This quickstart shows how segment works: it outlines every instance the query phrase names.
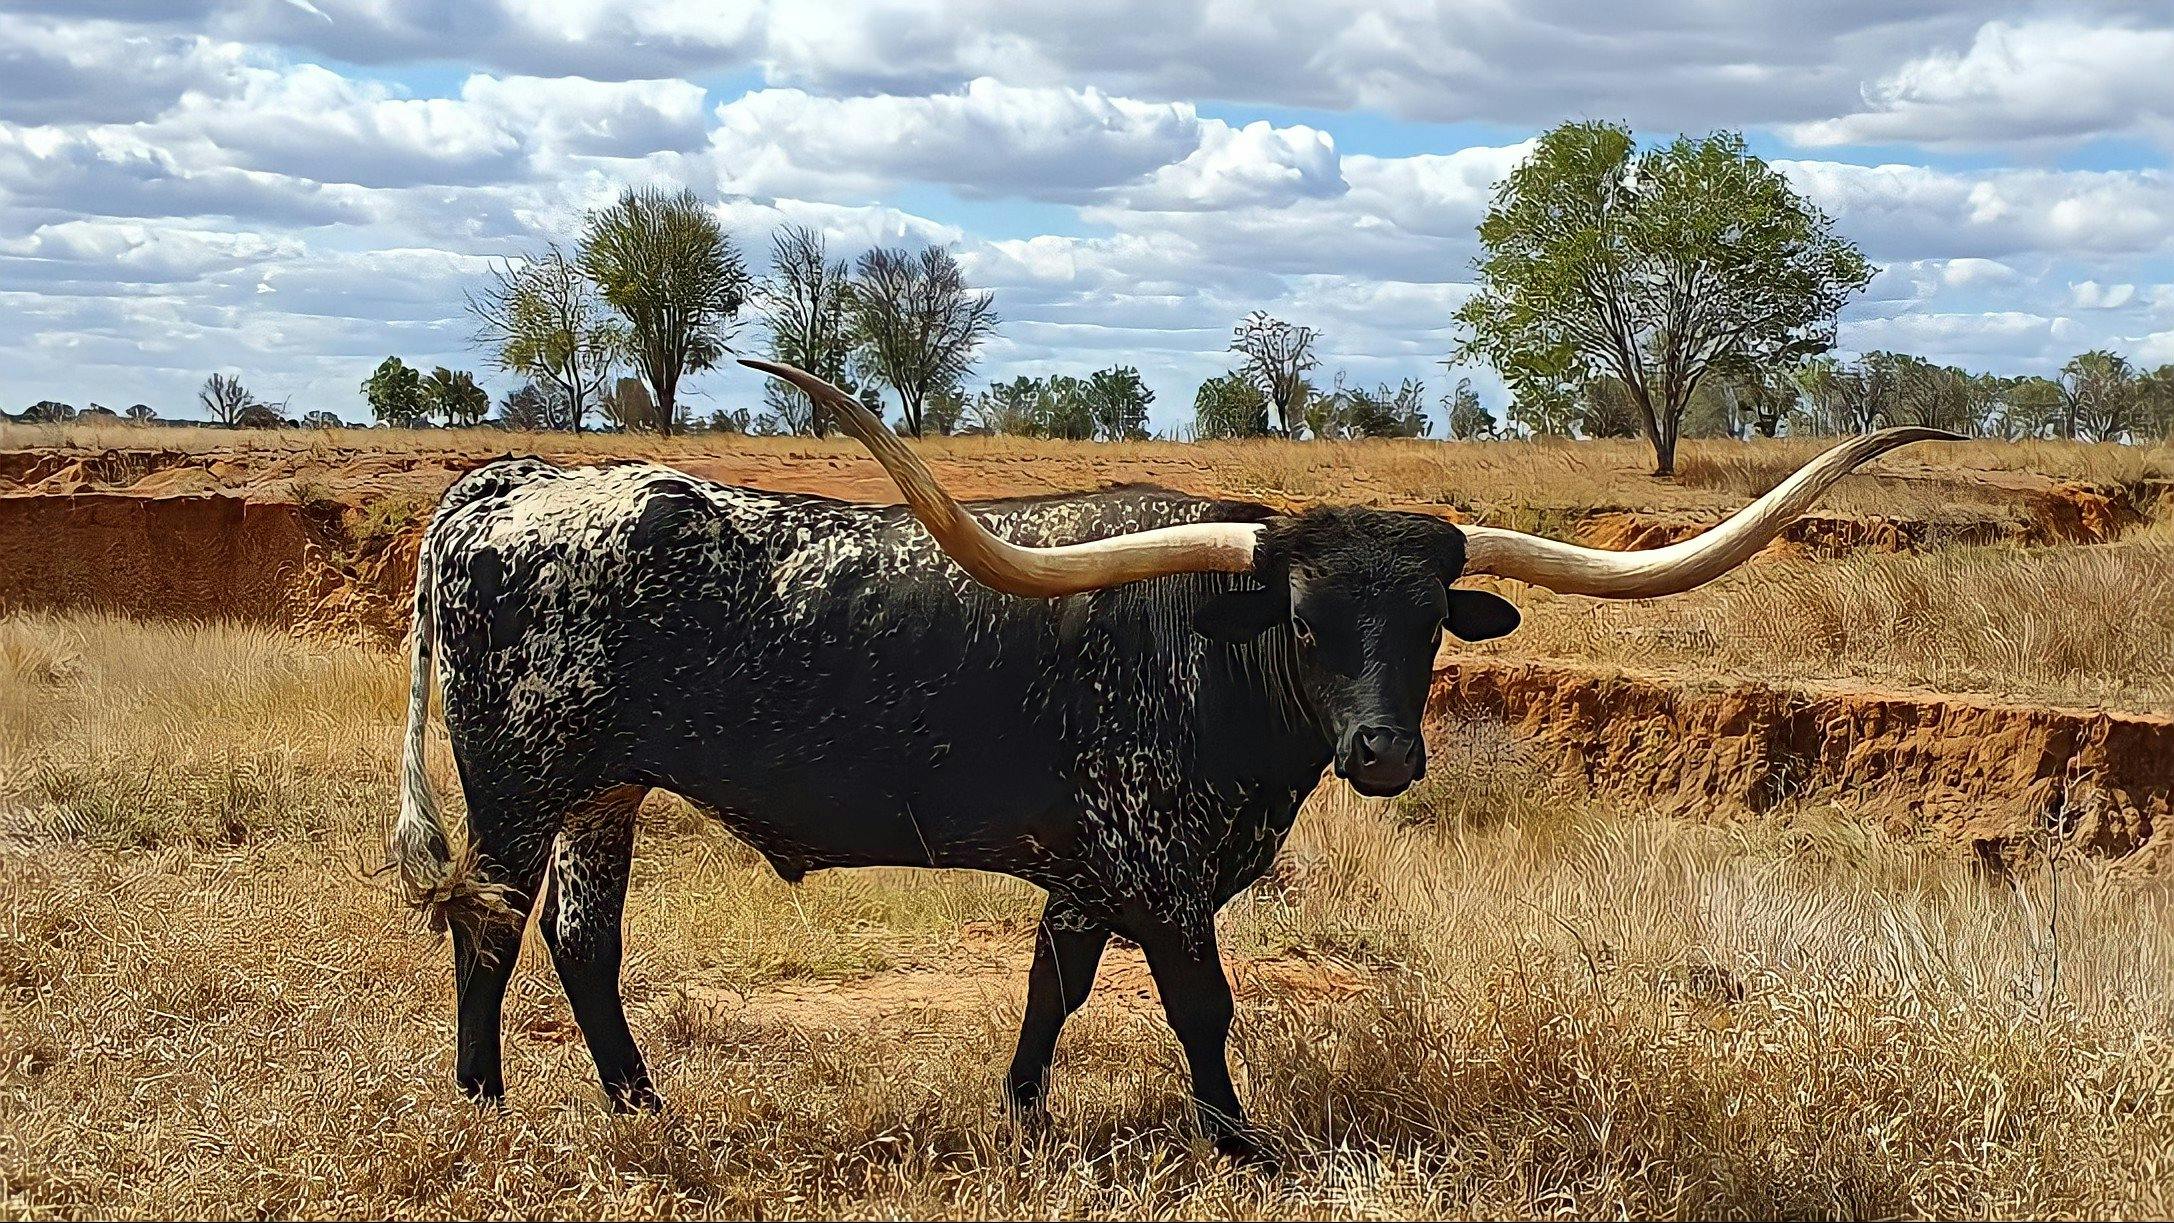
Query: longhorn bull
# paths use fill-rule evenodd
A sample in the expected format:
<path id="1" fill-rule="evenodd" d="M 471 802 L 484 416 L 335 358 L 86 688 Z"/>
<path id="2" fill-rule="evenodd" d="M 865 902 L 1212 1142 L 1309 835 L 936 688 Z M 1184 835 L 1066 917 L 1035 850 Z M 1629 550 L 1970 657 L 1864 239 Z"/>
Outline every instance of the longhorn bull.
<path id="1" fill-rule="evenodd" d="M 1744 562 L 1853 466 L 1937 431 L 1896 428 L 1839 444 L 1722 525 L 1670 548 L 1619 554 L 1417 514 L 1334 507 L 1286 517 L 1259 505 L 1140 489 L 961 506 L 859 401 L 798 369 L 749 361 L 819 399 L 876 456 L 907 499 L 901 509 L 724 486 L 653 465 L 563 470 L 534 459 L 500 460 L 466 475 L 449 490 L 427 532 L 415 582 L 410 713 L 393 855 L 410 898 L 450 926 L 455 948 L 458 1084 L 477 1099 L 501 1098 L 500 1005 L 532 907 L 610 1100 L 621 1109 L 659 1106 L 620 1000 L 621 918 L 639 800 L 659 787 L 707 810 L 791 881 L 819 869 L 886 864 L 1007 872 L 1047 890 L 1007 1094 L 1021 1109 L 1039 1106 L 1061 1025 L 1086 998 L 1107 939 L 1119 932 L 1140 944 L 1192 1073 L 1192 1094 L 1205 1129 L 1237 1154 L 1253 1146 L 1225 1061 L 1233 999 L 1216 949 L 1216 911 L 1264 872 L 1327 768 L 1367 795 L 1395 795 L 1425 772 L 1420 720 L 1441 635 L 1487 640 L 1519 624 L 1512 604 L 1458 581 L 1485 573 L 1599 598 L 1645 598 L 1690 589 Z M 433 660 L 468 810 L 466 850 L 452 854 L 422 762 Z"/>

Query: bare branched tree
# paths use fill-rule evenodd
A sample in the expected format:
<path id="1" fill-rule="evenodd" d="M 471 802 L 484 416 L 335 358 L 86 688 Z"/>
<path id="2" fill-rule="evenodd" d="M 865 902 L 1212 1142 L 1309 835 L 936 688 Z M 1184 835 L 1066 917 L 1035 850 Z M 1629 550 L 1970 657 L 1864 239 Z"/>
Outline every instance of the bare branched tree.
<path id="1" fill-rule="evenodd" d="M 770 338 L 770 353 L 776 360 L 799 367 L 842 387 L 848 383 L 846 368 L 853 346 L 850 304 L 851 282 L 846 262 L 830 260 L 824 236 L 812 228 L 790 224 L 772 235 L 772 274 L 760 287 L 760 301 Z M 787 432 L 827 433 L 825 413 L 801 392 L 776 379 L 765 380 L 766 402 Z"/>
<path id="2" fill-rule="evenodd" d="M 1311 328 L 1289 324 L 1257 310 L 1248 315 L 1236 328 L 1229 348 L 1244 358 L 1242 370 L 1254 381 L 1275 411 L 1280 429 L 1286 438 L 1293 436 L 1291 413 L 1302 404 L 1306 373 L 1318 363 L 1311 350 L 1319 335 Z"/>
<path id="3" fill-rule="evenodd" d="M 254 403 L 254 398 L 240 382 L 238 378 L 215 372 L 208 377 L 199 391 L 198 398 L 210 419 L 231 427 L 238 424 L 243 412 Z"/>
<path id="4" fill-rule="evenodd" d="M 468 311 L 477 321 L 476 342 L 490 350 L 494 364 L 503 371 L 533 380 L 555 391 L 565 414 L 565 425 L 578 433 L 582 422 L 608 384 L 624 344 L 624 331 L 608 314 L 596 288 L 560 247 L 553 243 L 540 257 L 496 269 L 486 290 L 468 297 Z"/>
<path id="5" fill-rule="evenodd" d="M 990 292 L 971 290 L 950 251 L 931 246 L 917 255 L 902 249 L 877 248 L 860 258 L 851 291 L 852 330 L 863 369 L 899 394 L 907 429 L 917 437 L 924 433 L 924 407 L 932 394 L 960 386 L 971 368 L 977 348 L 992 335 L 999 320 Z"/>

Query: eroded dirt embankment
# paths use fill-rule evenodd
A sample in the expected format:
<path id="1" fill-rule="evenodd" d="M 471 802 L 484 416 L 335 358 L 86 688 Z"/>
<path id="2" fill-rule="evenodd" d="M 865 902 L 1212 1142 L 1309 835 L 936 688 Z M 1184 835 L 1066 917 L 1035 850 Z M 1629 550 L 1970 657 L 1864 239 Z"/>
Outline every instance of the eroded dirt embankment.
<path id="1" fill-rule="evenodd" d="M 2163 835 L 2174 799 L 2174 716 L 2024 705 L 1968 695 L 1786 688 L 1762 684 L 1705 685 L 1676 676 L 1560 663 L 1459 656 L 1438 667 L 1429 709 L 1440 733 L 1455 734 L 1458 720 L 1499 721 L 1557 781 L 1577 792 L 1680 815 L 1759 814 L 1796 801 L 1830 801 L 1904 831 L 1934 829 L 2002 857 L 2059 828 L 2076 847 L 2159 872 L 2174 866 L 2174 852 Z"/>

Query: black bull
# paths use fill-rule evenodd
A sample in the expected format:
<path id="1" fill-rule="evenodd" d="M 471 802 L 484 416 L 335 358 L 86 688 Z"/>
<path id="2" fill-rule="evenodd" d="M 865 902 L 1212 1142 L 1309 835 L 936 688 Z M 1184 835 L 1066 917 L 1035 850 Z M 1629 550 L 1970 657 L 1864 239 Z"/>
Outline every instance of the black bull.
<path id="1" fill-rule="evenodd" d="M 1452 586 L 1467 567 L 1467 533 L 1431 516 L 1351 508 L 1278 517 L 1262 506 L 1137 489 L 975 507 L 997 536 L 1040 547 L 1193 523 L 1261 523 L 1249 573 L 1179 573 L 1044 599 L 999 594 L 968 577 L 907 511 L 729 487 L 650 465 L 565 470 L 525 458 L 487 464 L 453 485 L 427 532 L 418 568 L 410 722 L 394 854 L 410 896 L 452 927 L 458 999 L 457 1080 L 478 1099 L 501 1097 L 500 1006 L 532 907 L 610 1098 L 621 1108 L 659 1104 L 620 1000 L 621 922 L 638 803 L 659 786 L 711 813 L 791 880 L 828 867 L 895 865 L 978 868 L 1017 876 L 1047 890 L 1008 1094 L 1022 1108 L 1039 1105 L 1061 1025 L 1085 999 L 1107 939 L 1119 932 L 1141 945 L 1188 1063 L 1202 1122 L 1228 1150 L 1251 1148 L 1225 1059 L 1233 1001 L 1217 950 L 1214 914 L 1270 866 L 1303 801 L 1330 767 L 1365 794 L 1396 794 L 1424 772 L 1420 722 L 1442 630 L 1476 641 L 1513 630 L 1518 613 L 1498 596 Z M 466 852 L 451 854 L 421 762 L 433 655 L 468 811 Z M 1898 434 L 1850 443 L 1850 463 L 1910 439 Z"/>

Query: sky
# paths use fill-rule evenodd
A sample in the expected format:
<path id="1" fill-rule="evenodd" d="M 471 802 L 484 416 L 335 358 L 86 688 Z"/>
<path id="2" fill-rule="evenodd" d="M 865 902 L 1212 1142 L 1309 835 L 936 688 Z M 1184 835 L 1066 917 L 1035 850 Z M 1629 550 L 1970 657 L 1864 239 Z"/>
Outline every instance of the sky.
<path id="1" fill-rule="evenodd" d="M 1444 370 L 1492 187 L 1546 128 L 1569 118 L 1627 121 L 1643 140 L 1737 129 L 1875 261 L 1879 275 L 1841 315 L 1841 350 L 1899 349 L 1979 370 L 2052 373 L 2074 352 L 2109 346 L 2150 367 L 2174 358 L 2174 4 L 1912 0 L 1658 0 L 1637 4 L 1531 0 L 1309 0 L 722 2 L 718 0 L 0 0 L 0 403 L 15 411 L 44 398 L 197 416 L 195 390 L 212 370 L 237 373 L 258 396 L 366 420 L 358 385 L 382 357 L 478 370 L 499 394 L 513 387 L 472 344 L 462 299 L 494 263 L 564 238 L 627 185 L 687 185 L 711 202 L 758 270 L 778 224 L 813 225 L 847 258 L 873 245 L 948 244 L 1004 318 L 972 381 L 1135 365 L 1157 396 L 1151 420 L 1162 429 L 1188 421 L 1194 387 L 1228 368 L 1231 327 L 1253 308 L 1319 329 L 1323 380 L 1340 370 L 1359 383 L 1425 378 L 1436 396 L 1467 375 L 1494 409 L 1507 397 L 1486 368 Z M 687 389 L 696 412 L 754 404 L 755 376 L 736 368 L 696 376 Z"/>

